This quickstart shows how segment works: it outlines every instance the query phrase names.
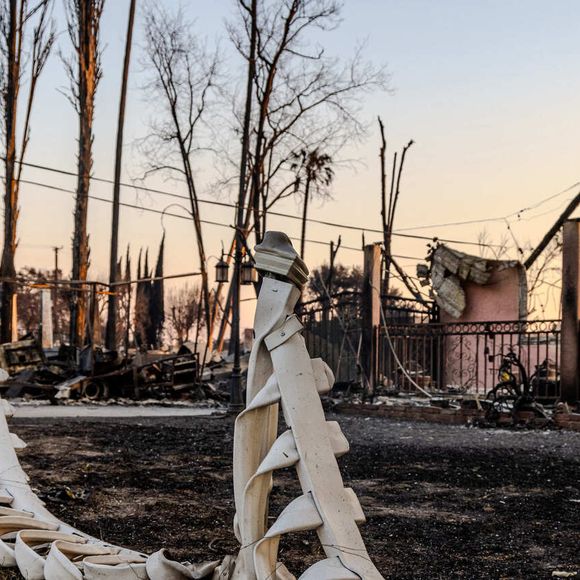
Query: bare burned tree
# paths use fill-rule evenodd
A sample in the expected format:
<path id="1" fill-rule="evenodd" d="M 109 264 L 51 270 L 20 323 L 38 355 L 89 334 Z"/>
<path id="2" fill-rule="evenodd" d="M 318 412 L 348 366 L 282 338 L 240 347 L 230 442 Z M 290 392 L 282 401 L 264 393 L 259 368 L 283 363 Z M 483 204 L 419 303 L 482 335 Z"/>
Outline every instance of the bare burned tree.
<path id="1" fill-rule="evenodd" d="M 561 231 L 553 237 L 543 252 L 527 271 L 528 312 L 528 316 L 539 315 L 546 318 L 546 311 L 549 306 L 548 302 L 553 298 L 556 305 L 556 311 L 560 307 L 561 287 L 561 260 L 563 245 Z"/>
<path id="2" fill-rule="evenodd" d="M 213 329 L 205 246 L 203 235 L 193 156 L 205 147 L 201 143 L 204 132 L 204 118 L 214 93 L 218 64 L 217 53 L 210 54 L 191 33 L 190 25 L 179 11 L 172 15 L 161 8 L 150 6 L 145 16 L 146 57 L 153 74 L 147 88 L 152 96 L 164 111 L 164 115 L 153 124 L 151 133 L 144 145 L 151 164 L 150 172 L 162 171 L 179 175 L 185 181 L 191 206 L 191 212 L 195 233 L 202 280 L 201 288 L 205 312 L 205 322 L 208 338 L 207 343 L 211 346 Z"/>
<path id="3" fill-rule="evenodd" d="M 246 223 L 246 233 L 253 218 L 253 228 L 257 243 L 261 240 L 268 211 L 280 200 L 297 193 L 296 174 L 291 170 L 293 156 L 303 149 L 324 151 L 334 159 L 347 141 L 355 141 L 364 134 L 365 128 L 359 118 L 363 93 L 386 88 L 387 78 L 383 68 L 377 68 L 364 61 L 360 48 L 349 62 L 343 63 L 327 55 L 325 49 L 312 41 L 312 34 L 337 28 L 340 17 L 340 4 L 334 0 L 261 0 L 251 5 L 244 0 L 238 0 L 243 18 L 241 26 L 233 25 L 229 27 L 230 36 L 235 46 L 245 60 L 251 57 L 253 22 L 257 31 L 254 84 L 255 111 L 250 132 L 252 137 L 251 154 L 248 159 L 249 170 Z"/>
<path id="4" fill-rule="evenodd" d="M 80 346 L 84 343 L 87 318 L 86 294 L 83 283 L 87 278 L 90 255 L 87 227 L 88 205 L 91 173 L 93 161 L 92 151 L 93 141 L 93 123 L 96 91 L 102 74 L 101 63 L 100 26 L 105 0 L 66 0 L 67 26 L 74 53 L 72 59 L 63 59 L 70 81 L 70 91 L 68 98 L 77 113 L 79 121 L 78 156 L 78 175 L 74 217 L 74 227 L 72 251 L 72 278 L 75 282 L 78 291 L 74 294 L 71 306 L 71 343 Z"/>
<path id="5" fill-rule="evenodd" d="M 381 209 L 383 236 L 383 254 L 384 260 L 383 293 L 387 295 L 390 291 L 390 269 L 393 265 L 413 295 L 416 291 L 410 287 L 410 281 L 407 276 L 393 259 L 392 252 L 392 239 L 397 206 L 399 200 L 401 179 L 407 151 L 415 143 L 411 140 L 403 149 L 398 164 L 398 153 L 394 152 L 390 188 L 387 201 L 386 180 L 386 160 L 387 144 L 384 125 L 379 116 L 378 120 L 381 138 L 380 154 L 381 176 Z"/>
<path id="6" fill-rule="evenodd" d="M 180 346 L 185 342 L 189 341 L 196 322 L 204 317 L 200 304 L 201 291 L 199 287 L 186 285 L 180 288 L 170 291 L 168 297 L 168 309 L 166 315 L 166 319 L 168 323 L 167 330 L 172 341 L 175 341 Z"/>
<path id="7" fill-rule="evenodd" d="M 275 204 L 288 197 L 301 194 L 298 177 L 292 167 L 300 150 L 321 151 L 334 159 L 347 141 L 357 141 L 366 130 L 359 118 L 363 94 L 387 87 L 387 76 L 383 67 L 376 68 L 365 61 L 359 48 L 349 62 L 341 62 L 327 55 L 324 49 L 312 41 L 312 34 L 334 29 L 340 21 L 340 4 L 333 0 L 238 0 L 239 19 L 227 27 L 232 43 L 247 64 L 247 86 L 244 113 L 236 116 L 236 133 L 241 135 L 242 154 L 230 163 L 239 185 L 236 233 L 239 247 L 253 228 L 257 244 L 261 241 L 269 212 Z M 231 303 L 229 294 L 219 335 L 223 338 Z M 230 247 L 236 248 L 235 240 Z"/>
<path id="8" fill-rule="evenodd" d="M 129 71 L 136 4 L 136 0 L 130 0 L 125 49 L 119 106 L 115 159 L 112 218 L 110 249 L 109 280 L 110 285 L 109 292 L 106 337 L 106 346 L 110 349 L 116 349 L 118 344 L 117 324 L 118 298 L 113 286 L 118 279 L 117 271 L 119 223 L 120 205 L 120 185 L 122 162 L 125 113 Z"/>
<path id="9" fill-rule="evenodd" d="M 2 296 L 0 306 L 1 331 L 0 338 L 3 343 L 12 339 L 12 315 L 15 287 L 12 281 L 16 277 L 15 260 L 17 245 L 17 225 L 19 213 L 19 193 L 23 164 L 30 137 L 31 114 L 38 80 L 50 54 L 55 38 L 54 25 L 51 15 L 53 0 L 40 0 L 34 3 L 27 0 L 0 0 L 0 108 L 3 114 L 3 157 L 5 168 L 4 214 L 4 244 L 0 266 L 0 276 L 2 280 Z M 27 92 L 25 96 L 23 121 L 19 121 L 19 110 L 21 85 L 25 75 L 29 75 Z M 18 143 L 20 122 L 22 125 L 20 143 Z M 32 32 L 29 36 L 26 29 L 32 25 Z"/>
<path id="10" fill-rule="evenodd" d="M 479 255 L 483 258 L 498 260 L 507 259 L 507 255 L 509 247 L 509 240 L 507 235 L 502 235 L 497 244 L 492 244 L 489 233 L 485 228 L 477 235 L 477 241 L 479 248 Z"/>

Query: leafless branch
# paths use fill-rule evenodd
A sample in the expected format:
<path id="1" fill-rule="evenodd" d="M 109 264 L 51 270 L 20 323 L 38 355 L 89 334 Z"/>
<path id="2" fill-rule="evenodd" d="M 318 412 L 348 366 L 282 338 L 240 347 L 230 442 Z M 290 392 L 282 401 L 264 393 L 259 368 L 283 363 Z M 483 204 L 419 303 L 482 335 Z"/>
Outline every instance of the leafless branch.
<path id="1" fill-rule="evenodd" d="M 193 160 L 194 154 L 212 148 L 204 143 L 207 127 L 203 122 L 215 98 L 219 65 L 218 50 L 211 52 L 193 36 L 191 26 L 180 11 L 171 14 L 161 7 L 150 5 L 145 14 L 146 64 L 151 72 L 146 88 L 151 96 L 161 105 L 163 113 L 158 120 L 152 123 L 145 151 L 150 160 L 149 172 L 164 170 L 177 173 L 184 178 L 188 191 L 202 277 L 202 288 L 208 343 L 211 343 L 211 306 L 204 241 Z"/>
<path id="2" fill-rule="evenodd" d="M 371 65 L 363 58 L 363 47 L 358 47 L 351 61 L 343 63 L 326 55 L 325 49 L 311 40 L 313 30 L 331 30 L 337 27 L 340 17 L 340 5 L 333 0 L 288 0 L 282 3 L 264 0 L 258 3 L 258 42 L 254 89 L 257 107 L 253 122 L 253 142 L 251 159 L 252 177 L 250 188 L 249 205 L 254 216 L 254 228 L 258 242 L 263 226 L 259 219 L 259 199 L 266 211 L 292 190 L 295 177 L 287 162 L 293 154 L 302 150 L 323 150 L 335 158 L 346 142 L 359 139 L 365 132 L 366 126 L 360 121 L 361 95 L 372 91 L 387 89 L 388 77 L 384 68 Z M 248 52 L 249 17 L 247 4 L 240 7 L 240 25 L 229 27 L 230 37 L 236 49 L 245 59 Z"/>

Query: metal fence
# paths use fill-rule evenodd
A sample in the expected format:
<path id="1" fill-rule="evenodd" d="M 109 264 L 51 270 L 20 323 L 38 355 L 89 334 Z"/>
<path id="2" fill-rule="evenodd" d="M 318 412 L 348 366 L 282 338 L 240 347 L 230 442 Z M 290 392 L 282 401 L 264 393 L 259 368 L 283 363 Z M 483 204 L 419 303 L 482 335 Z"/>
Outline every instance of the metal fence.
<path id="1" fill-rule="evenodd" d="M 375 328 L 372 361 L 374 383 L 378 388 L 401 392 L 416 392 L 414 383 L 429 391 L 468 393 L 484 395 L 497 384 L 502 357 L 511 351 L 519 358 L 530 376 L 535 375 L 535 389 L 538 399 L 553 400 L 559 396 L 559 377 L 561 320 L 549 320 L 460 323 L 440 323 L 436 305 L 397 296 L 381 296 L 386 325 L 381 324 Z M 306 342 L 312 356 L 324 358 L 335 374 L 337 382 L 361 382 L 362 319 L 361 296 L 359 292 L 343 292 L 330 297 L 322 297 L 302 303 L 298 311 L 303 323 Z"/>
<path id="2" fill-rule="evenodd" d="M 322 357 L 335 374 L 337 383 L 359 382 L 361 370 L 359 360 L 361 344 L 362 328 L 360 302 L 360 295 L 356 292 L 343 292 L 335 295 L 330 298 L 318 298 L 304 302 L 299 306 L 298 313 L 304 326 L 304 337 L 308 348 L 313 357 Z"/>
<path id="3" fill-rule="evenodd" d="M 420 302 L 416 299 L 408 298 L 392 295 L 381 295 L 382 305 L 388 324 L 421 324 L 438 321 L 439 311 L 438 307 L 435 302 L 426 301 Z"/>
<path id="4" fill-rule="evenodd" d="M 556 399 L 559 395 L 559 367 L 561 320 L 539 320 L 535 321 L 511 321 L 499 322 L 404 324 L 388 322 L 387 328 L 378 327 L 376 334 L 377 375 L 375 384 L 400 391 L 414 391 L 415 387 L 409 378 L 423 388 L 432 391 L 455 391 L 485 395 L 496 383 L 502 356 L 510 351 L 516 354 L 530 375 L 536 373 L 535 380 L 537 396 L 542 399 Z"/>
<path id="5" fill-rule="evenodd" d="M 304 326 L 304 336 L 308 347 L 313 356 L 323 358 L 334 372 L 337 383 L 364 382 L 361 378 L 362 370 L 360 364 L 362 333 L 362 319 L 361 292 L 345 291 L 330 296 L 320 297 L 301 303 L 298 312 Z M 392 295 L 382 295 L 382 304 L 388 324 L 422 324 L 433 320 L 437 309 L 431 304 L 421 303 L 413 299 Z"/>

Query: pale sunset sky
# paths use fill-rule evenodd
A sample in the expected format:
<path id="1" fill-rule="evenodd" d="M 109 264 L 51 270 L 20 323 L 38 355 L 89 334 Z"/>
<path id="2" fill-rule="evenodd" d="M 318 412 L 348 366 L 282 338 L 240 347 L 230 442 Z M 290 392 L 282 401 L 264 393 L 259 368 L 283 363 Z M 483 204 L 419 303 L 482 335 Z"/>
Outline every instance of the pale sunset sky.
<path id="1" fill-rule="evenodd" d="M 380 215 L 377 114 L 387 126 L 389 157 L 411 139 L 416 142 L 407 157 L 396 229 L 403 231 L 415 227 L 415 233 L 474 241 L 485 227 L 490 242 L 498 243 L 507 232 L 505 220 L 451 227 L 437 224 L 508 216 L 516 240 L 521 247 L 537 243 L 578 188 L 567 189 L 580 180 L 578 137 L 580 133 L 580 2 L 573 0 L 345 0 L 341 27 L 318 38 L 332 55 L 348 58 L 359 41 L 366 41 L 366 58 L 389 68 L 391 91 L 366 97 L 363 108 L 369 131 L 365 142 L 344 151 L 342 156 L 355 162 L 338 166 L 331 202 L 313 204 L 310 217 L 379 229 Z M 52 267 L 52 246 L 64 246 L 60 260 L 66 275 L 70 271 L 73 195 L 26 184 L 22 186 L 17 266 Z M 62 64 L 55 51 L 41 80 L 33 114 L 31 142 L 26 161 L 75 172 L 77 118 L 61 90 L 68 86 Z M 95 123 L 94 176 L 112 178 L 118 102 L 128 6 L 128 0 L 107 0 L 102 27 L 104 45 L 103 78 L 98 91 Z M 156 113 L 156 105 L 143 88 L 145 80 L 141 13 L 144 3 L 139 0 L 128 100 L 123 177 L 126 182 L 141 176 L 144 166 L 136 142 L 147 134 L 149 121 Z M 244 66 L 229 44 L 223 23 L 236 17 L 234 0 L 185 0 L 180 3 L 199 35 L 221 43 L 225 77 L 234 82 Z M 171 274 L 199 269 L 191 222 L 165 217 L 167 236 L 165 272 Z M 162 231 L 160 216 L 132 209 L 121 210 L 120 252 L 130 243 L 135 257 L 140 246 L 148 246 L 155 256 Z M 89 222 L 92 263 L 91 278 L 107 278 L 111 205 L 91 200 Z M 361 247 L 361 233 L 309 223 L 307 237 L 327 242 L 341 234 L 344 246 Z M 75 178 L 26 168 L 23 178 L 74 190 Z M 172 200 L 124 188 L 121 200 L 161 210 Z M 208 254 L 219 254 L 221 241 L 230 242 L 231 229 L 205 224 Z M 207 186 L 213 181 L 213 160 L 194 161 L 203 197 L 212 198 Z M 425 242 L 395 238 L 395 254 L 424 257 Z M 232 225 L 233 210 L 203 205 L 201 218 Z M 57 0 L 55 14 L 61 51 L 70 52 L 61 1 Z M 300 221 L 271 217 L 268 226 L 299 237 Z M 309 244 L 305 255 L 311 268 L 327 259 L 327 247 Z M 185 195 L 182 183 L 151 177 L 146 184 Z M 347 265 L 362 264 L 362 252 L 343 249 L 337 259 Z M 94 183 L 92 194 L 111 198 L 112 186 Z M 300 203 L 291 199 L 276 209 L 298 214 Z M 522 214 L 520 219 L 512 214 L 561 192 L 557 197 Z M 402 259 L 401 263 L 413 273 L 416 260 Z M 234 192 L 222 192 L 220 199 L 233 201 Z M 512 237 L 509 257 L 519 257 Z M 179 5 L 171 0 L 157 0 L 171 9 Z M 368 233 L 366 242 L 379 241 L 380 235 Z"/>

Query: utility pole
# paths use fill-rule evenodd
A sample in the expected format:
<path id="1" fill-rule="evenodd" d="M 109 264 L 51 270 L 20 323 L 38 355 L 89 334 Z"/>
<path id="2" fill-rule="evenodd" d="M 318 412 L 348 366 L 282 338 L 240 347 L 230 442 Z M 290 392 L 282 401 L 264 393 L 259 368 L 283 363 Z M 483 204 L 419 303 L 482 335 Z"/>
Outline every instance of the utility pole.
<path id="1" fill-rule="evenodd" d="M 58 337 L 59 331 L 59 327 L 58 322 L 59 314 L 57 310 L 57 305 L 58 291 L 57 289 L 59 277 L 59 263 L 58 258 L 59 251 L 63 249 L 63 246 L 53 246 L 54 256 L 54 270 L 53 274 L 54 282 L 53 294 L 52 298 L 53 302 L 53 332 L 55 337 Z"/>
<path id="2" fill-rule="evenodd" d="M 238 199 L 236 217 L 236 239 L 234 259 L 234 267 L 232 301 L 231 339 L 234 344 L 234 360 L 230 384 L 230 412 L 237 413 L 243 408 L 241 381 L 240 348 L 240 299 L 241 267 L 243 256 L 242 248 L 245 242 L 243 229 L 244 223 L 244 211 L 246 191 L 246 174 L 248 161 L 250 141 L 250 127 L 253 91 L 256 63 L 257 25 L 257 0 L 252 0 L 251 7 L 251 30 L 250 53 L 248 63 L 248 71 L 241 157 Z M 257 190 L 254 195 L 258 196 Z"/>
<path id="3" fill-rule="evenodd" d="M 230 383 L 230 401 L 229 408 L 231 413 L 236 413 L 243 409 L 241 382 L 240 343 L 240 303 L 242 250 L 241 250 L 243 242 L 241 238 L 244 235 L 240 228 L 237 228 L 236 236 L 235 263 L 234 273 L 232 282 L 233 286 L 232 303 L 231 339 L 233 342 L 233 349 L 234 359 Z"/>

